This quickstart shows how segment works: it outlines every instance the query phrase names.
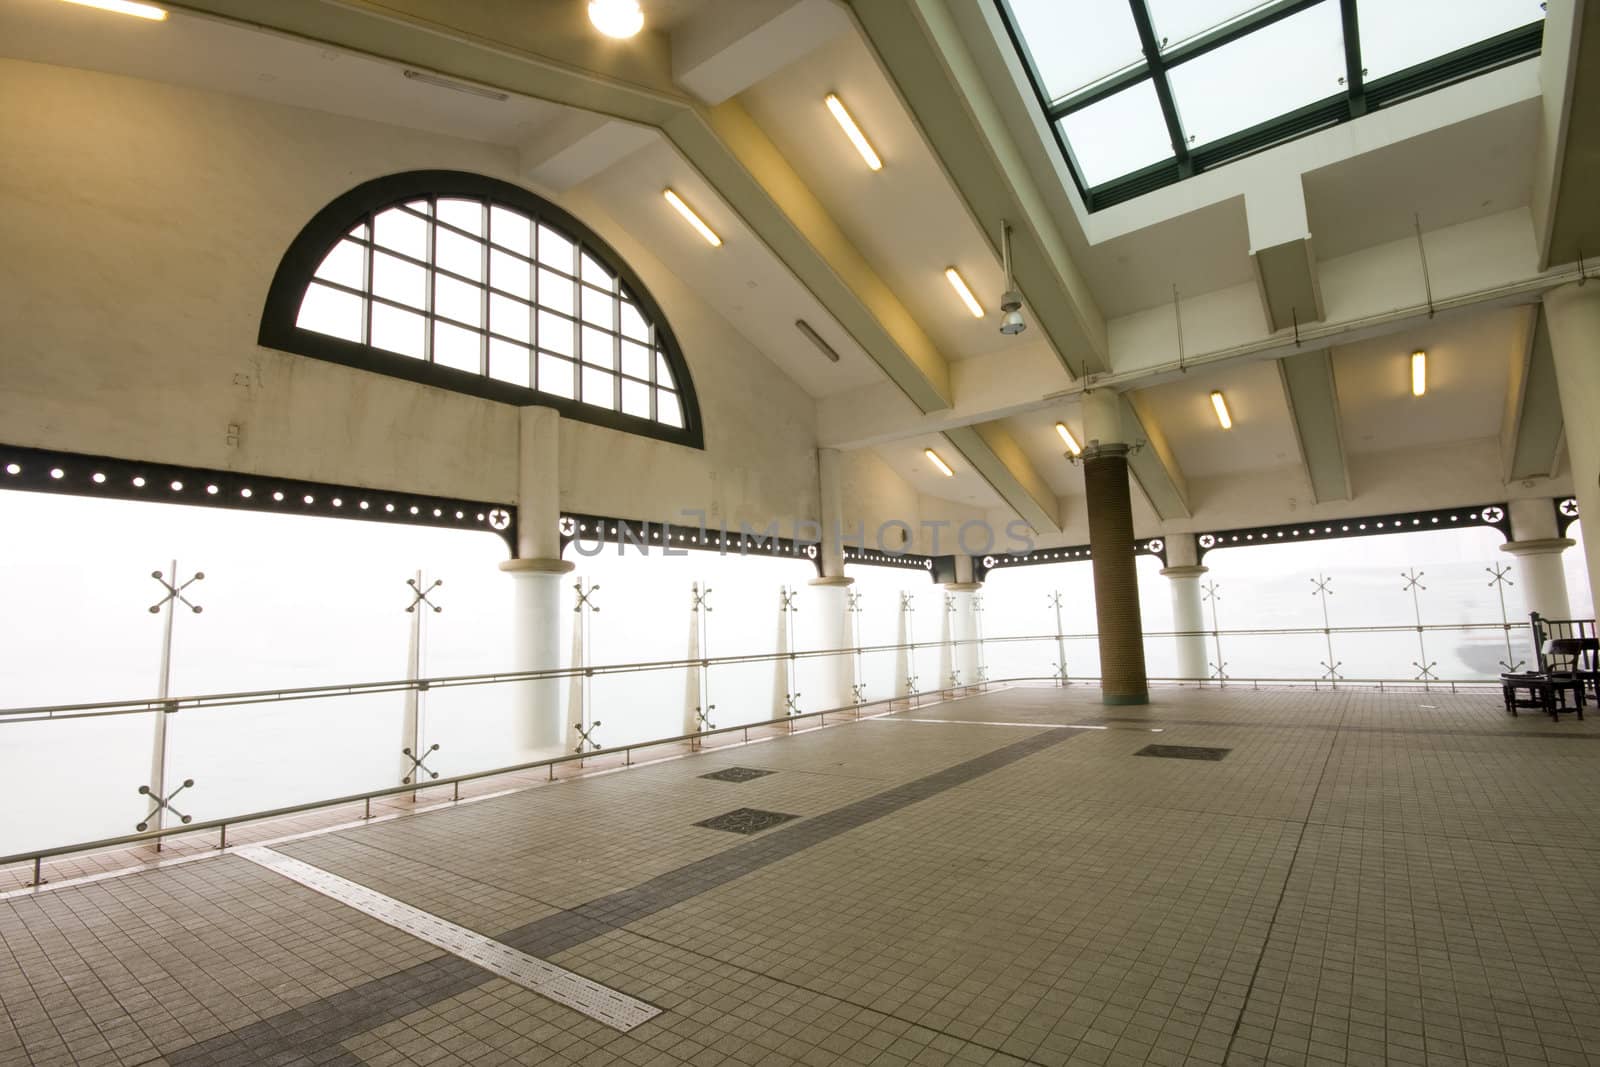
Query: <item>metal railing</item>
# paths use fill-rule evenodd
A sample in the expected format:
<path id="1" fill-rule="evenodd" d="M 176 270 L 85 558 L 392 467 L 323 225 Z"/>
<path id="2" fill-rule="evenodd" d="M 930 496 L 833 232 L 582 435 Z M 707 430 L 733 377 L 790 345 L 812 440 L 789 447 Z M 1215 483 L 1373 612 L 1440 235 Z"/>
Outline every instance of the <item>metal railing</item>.
<path id="1" fill-rule="evenodd" d="M 0 709 L 0 725 L 136 714 L 170 714 L 181 710 L 259 706 L 336 697 L 412 692 L 683 670 L 708 670 L 727 665 L 788 663 L 845 657 L 859 664 L 863 656 L 898 654 L 913 658 L 918 652 L 949 652 L 967 648 L 1032 642 L 1059 649 L 1062 642 L 1097 640 L 1098 634 L 1056 632 L 855 646 L 838 649 L 801 650 L 380 681 Z M 706 739 L 738 734 L 748 743 L 751 731 L 771 730 L 813 720 L 825 726 L 829 715 L 857 721 L 877 707 L 891 714 L 893 706 L 1007 685 L 1043 682 L 1066 686 L 1099 682 L 1097 673 L 1070 675 L 1060 669 L 1054 674 L 1022 673 L 891 695 L 814 711 L 793 711 L 781 716 L 570 753 L 210 819 L 0 856 L 0 867 L 32 864 L 35 884 L 40 884 L 43 861 L 68 855 L 162 842 L 172 836 L 217 832 L 219 848 L 226 848 L 228 828 L 359 803 L 370 818 L 372 801 L 448 787 L 457 801 L 464 783 L 546 769 L 552 781 L 557 767 L 620 756 L 624 767 L 635 765 L 634 755 L 642 750 L 687 744 L 697 750 Z M 1221 677 L 1151 676 L 1151 683 L 1211 687 L 1303 686 L 1318 689 L 1365 687 L 1456 691 L 1498 685 L 1497 678 L 1335 678 L 1305 676 Z M 1496 623 L 1223 629 L 1147 632 L 1146 640 L 1199 639 L 1212 642 L 1234 637 L 1489 631 L 1508 633 L 1522 624 Z"/>

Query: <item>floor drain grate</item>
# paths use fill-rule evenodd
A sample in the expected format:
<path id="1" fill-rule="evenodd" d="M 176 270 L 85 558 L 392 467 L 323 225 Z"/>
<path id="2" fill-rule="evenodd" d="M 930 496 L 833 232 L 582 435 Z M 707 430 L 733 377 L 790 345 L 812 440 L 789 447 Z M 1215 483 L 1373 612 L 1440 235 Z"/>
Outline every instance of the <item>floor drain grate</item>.
<path id="1" fill-rule="evenodd" d="M 1189 746 L 1152 744 L 1138 751 L 1134 755 L 1141 756 L 1207 761 L 1221 761 L 1232 749 Z"/>
<path id="2" fill-rule="evenodd" d="M 741 767 L 736 766 L 698 776 L 703 779 L 738 783 L 748 781 L 775 773 L 769 770 Z"/>
<path id="3" fill-rule="evenodd" d="M 740 808 L 706 820 L 695 823 L 694 826 L 743 834 L 754 834 L 799 817 L 795 815 L 749 808 Z"/>

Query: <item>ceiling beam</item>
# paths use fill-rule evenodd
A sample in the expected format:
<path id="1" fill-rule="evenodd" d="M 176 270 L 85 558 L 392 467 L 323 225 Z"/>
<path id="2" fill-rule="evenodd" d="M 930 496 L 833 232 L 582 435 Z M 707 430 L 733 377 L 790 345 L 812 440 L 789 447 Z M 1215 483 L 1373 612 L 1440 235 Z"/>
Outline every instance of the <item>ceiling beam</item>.
<path id="1" fill-rule="evenodd" d="M 833 0 L 714 0 L 672 32 L 672 64 L 675 81 L 708 105 L 718 105 L 850 29 L 850 19 Z"/>
<path id="2" fill-rule="evenodd" d="M 1541 303 L 1534 313 L 1536 317 L 1525 349 L 1514 359 L 1501 439 L 1504 480 L 1508 483 L 1531 478 L 1554 477 L 1560 462 L 1564 440 L 1564 422 L 1545 312 Z"/>
<path id="3" fill-rule="evenodd" d="M 1324 312 L 1301 176 L 1294 174 L 1246 192 L 1245 202 L 1251 259 L 1254 267 L 1263 309 L 1270 330 L 1277 331 L 1323 320 Z"/>
<path id="4" fill-rule="evenodd" d="M 1123 426 L 1130 444 L 1143 445 L 1131 452 L 1128 462 L 1130 474 L 1155 513 L 1163 520 L 1187 519 L 1192 517 L 1186 480 L 1178 464 L 1175 454 L 1148 409 L 1133 392 L 1121 394 Z"/>
<path id="5" fill-rule="evenodd" d="M 1600 61 L 1600 3 L 1595 0 L 1549 0 L 1546 24 L 1546 46 L 1540 61 L 1544 93 L 1540 144 L 1536 152 L 1533 206 L 1542 267 L 1595 258 L 1600 247 L 1600 207 L 1596 206 L 1594 191 L 1600 184 Z"/>
<path id="6" fill-rule="evenodd" d="M 540 131 L 520 148 L 519 157 L 521 172 L 525 178 L 552 192 L 564 192 L 594 177 L 655 140 L 655 133 L 649 128 L 585 112 L 570 111 Z"/>
<path id="7" fill-rule="evenodd" d="M 1040 536 L 1060 533 L 1059 503 L 1053 491 L 1035 469 L 1021 448 L 999 422 L 991 422 L 951 429 L 944 434 L 951 446 L 965 458 L 1016 514 Z"/>
<path id="8" fill-rule="evenodd" d="M 1002 219 L 1012 224 L 1012 259 L 1015 278 L 1032 318 L 1047 337 L 1068 379 L 1109 369 L 1105 321 L 1077 267 L 997 103 L 944 0 L 848 0 L 864 35 L 974 221 L 999 258 L 999 235 Z"/>
<path id="9" fill-rule="evenodd" d="M 469 5 L 446 0 L 386 0 L 385 5 L 292 0 L 263 5 L 253 0 L 187 0 L 171 6 L 317 41 L 392 62 L 658 129 L 717 191 L 751 231 L 817 299 L 923 413 L 950 407 L 949 361 L 752 120 L 734 100 L 709 110 L 684 93 L 672 80 L 671 42 L 663 33 L 648 31 L 623 44 L 602 38 L 588 25 L 583 5 L 562 0 L 485 0 Z"/>
<path id="10" fill-rule="evenodd" d="M 1276 360 L 1302 466 L 1316 503 L 1352 499 L 1352 490 L 1342 433 L 1337 392 L 1330 350 L 1319 351 Z"/>

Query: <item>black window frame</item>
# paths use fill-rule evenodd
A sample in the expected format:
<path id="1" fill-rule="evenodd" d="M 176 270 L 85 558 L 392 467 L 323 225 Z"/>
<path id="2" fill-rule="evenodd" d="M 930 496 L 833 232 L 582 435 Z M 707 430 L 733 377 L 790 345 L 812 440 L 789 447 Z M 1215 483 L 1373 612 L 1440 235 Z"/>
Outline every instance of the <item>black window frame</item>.
<path id="1" fill-rule="evenodd" d="M 692 376 L 664 312 L 632 269 L 610 245 L 574 216 L 535 193 L 501 180 L 474 173 L 443 170 L 419 170 L 388 175 L 362 183 L 331 201 L 306 223 L 283 256 L 269 288 L 257 339 L 262 346 L 517 406 L 546 406 L 558 410 L 563 417 L 696 449 L 704 449 L 703 425 Z M 457 197 L 483 201 L 527 216 L 536 229 L 541 224 L 559 232 L 576 246 L 576 263 L 586 255 L 619 279 L 618 297 L 632 301 L 653 328 L 656 349 L 667 362 L 681 409 L 683 427 L 675 427 L 653 419 L 604 408 L 490 377 L 485 373 L 463 370 L 298 327 L 301 302 L 312 282 L 326 255 L 353 230 L 385 210 L 419 200 Z M 574 352 L 575 391 L 581 396 L 582 357 Z M 610 369 L 620 390 L 622 375 L 620 365 Z M 574 313 L 581 333 L 581 307 Z M 528 344 L 537 361 L 539 348 Z M 431 306 L 421 315 L 434 318 Z M 482 284 L 489 293 L 487 274 Z"/>
<path id="2" fill-rule="evenodd" d="M 1142 60 L 1052 103 L 1046 91 L 1031 52 L 1007 0 L 994 0 L 1010 41 L 1021 58 L 1036 99 L 1088 213 L 1096 212 L 1314 132 L 1347 122 L 1378 109 L 1538 56 L 1542 50 L 1543 20 L 1517 28 L 1369 82 L 1362 65 L 1357 0 L 1279 0 L 1170 48 L 1159 38 L 1145 0 L 1128 0 L 1142 46 Z M 1325 2 L 1339 4 L 1344 41 L 1345 90 L 1194 149 L 1187 142 L 1167 72 L 1184 62 L 1231 43 L 1259 29 Z M 1087 185 L 1060 125 L 1061 119 L 1149 78 L 1154 83 L 1174 157 L 1092 187 Z"/>

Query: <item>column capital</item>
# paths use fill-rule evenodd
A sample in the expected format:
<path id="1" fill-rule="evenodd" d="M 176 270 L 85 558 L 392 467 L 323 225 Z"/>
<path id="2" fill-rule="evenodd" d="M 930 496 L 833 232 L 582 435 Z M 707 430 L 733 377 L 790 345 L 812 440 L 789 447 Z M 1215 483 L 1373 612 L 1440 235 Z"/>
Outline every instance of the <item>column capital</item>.
<path id="1" fill-rule="evenodd" d="M 1107 458 L 1125 458 L 1131 453 L 1131 447 L 1124 443 L 1107 443 L 1096 440 L 1090 440 L 1084 446 L 1078 458 L 1081 462 Z"/>
<path id="2" fill-rule="evenodd" d="M 1500 550 L 1517 557 L 1559 554 L 1566 549 L 1576 545 L 1576 540 L 1569 538 L 1549 538 L 1542 539 L 1507 542 L 1499 546 Z"/>
<path id="3" fill-rule="evenodd" d="M 808 585 L 815 587 L 847 587 L 855 583 L 855 578 L 846 576 L 824 576 L 809 580 Z"/>
<path id="4" fill-rule="evenodd" d="M 1173 579 L 1197 578 L 1201 575 L 1208 572 L 1209 568 L 1203 565 L 1182 565 L 1163 568 L 1159 573 L 1163 576 Z"/>
<path id="5" fill-rule="evenodd" d="M 576 565 L 572 562 L 556 558 L 518 558 L 500 562 L 498 566 L 501 571 L 518 575 L 529 574 L 560 575 L 573 571 Z"/>
<path id="6" fill-rule="evenodd" d="M 974 592 L 983 589 L 983 582 L 971 581 L 969 582 L 953 582 L 941 583 L 943 589 L 952 592 Z"/>

